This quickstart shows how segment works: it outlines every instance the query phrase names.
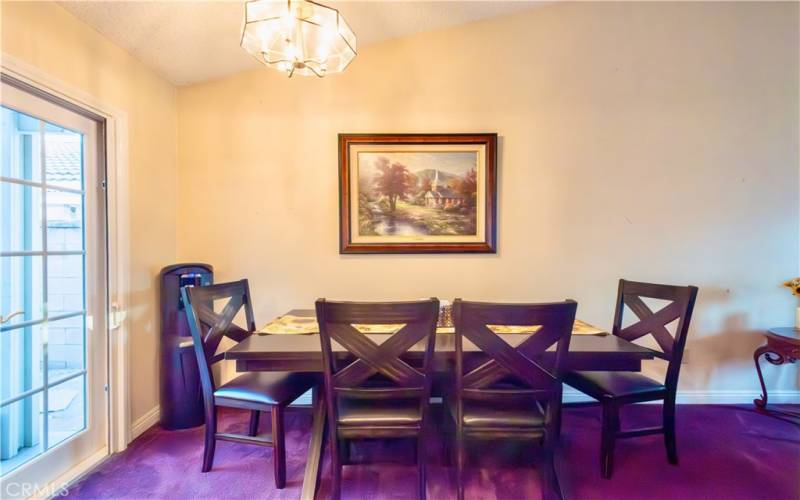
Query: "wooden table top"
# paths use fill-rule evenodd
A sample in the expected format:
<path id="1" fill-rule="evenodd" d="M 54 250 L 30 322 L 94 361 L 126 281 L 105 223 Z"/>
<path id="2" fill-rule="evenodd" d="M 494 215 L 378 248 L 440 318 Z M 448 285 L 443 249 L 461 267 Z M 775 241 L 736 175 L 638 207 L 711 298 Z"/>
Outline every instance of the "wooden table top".
<path id="1" fill-rule="evenodd" d="M 319 334 L 271 335 L 254 334 L 226 351 L 225 358 L 232 360 L 267 360 L 283 361 L 321 358 L 321 348 Z M 570 342 L 570 355 L 580 355 L 623 356 L 628 359 L 653 359 L 658 354 L 654 351 L 611 335 L 573 335 Z M 435 349 L 437 354 L 452 354 L 455 350 L 455 334 L 439 333 L 436 337 Z M 515 334 L 499 334 L 505 341 L 514 346 L 526 339 L 527 335 Z M 382 334 L 368 333 L 368 337 L 379 345 L 392 336 L 389 334 Z M 480 352 L 479 348 L 464 338 L 463 348 L 464 352 Z M 409 349 L 410 353 L 424 351 L 424 342 L 421 342 Z M 347 352 L 334 341 L 332 347 L 334 352 Z M 309 310 L 293 310 L 286 314 L 298 314 Z M 551 350 L 556 348 L 552 345 Z"/>

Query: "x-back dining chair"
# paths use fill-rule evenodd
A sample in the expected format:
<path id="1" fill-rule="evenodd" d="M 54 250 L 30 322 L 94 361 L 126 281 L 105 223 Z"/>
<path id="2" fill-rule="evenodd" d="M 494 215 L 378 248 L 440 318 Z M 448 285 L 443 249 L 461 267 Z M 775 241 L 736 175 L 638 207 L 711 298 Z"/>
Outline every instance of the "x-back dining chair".
<path id="1" fill-rule="evenodd" d="M 675 429 L 675 402 L 679 373 L 690 322 L 698 290 L 696 286 L 676 286 L 620 280 L 619 285 L 612 334 L 631 342 L 651 334 L 661 351 L 656 356 L 669 362 L 664 384 L 636 372 L 594 371 L 577 371 L 569 373 L 566 378 L 567 384 L 601 402 L 603 411 L 601 446 L 601 473 L 604 478 L 610 478 L 613 472 L 613 457 L 616 439 L 663 433 L 668 460 L 672 465 L 678 463 Z M 620 407 L 624 405 L 663 399 L 663 426 L 621 431 L 619 415 Z M 655 312 L 643 300 L 649 298 L 669 302 Z M 636 315 L 637 321 L 623 327 L 623 318 L 626 307 Z M 676 324 L 674 337 L 666 327 L 674 322 Z"/>
<path id="2" fill-rule="evenodd" d="M 425 499 L 426 492 L 424 444 L 425 440 L 425 423 L 431 389 L 433 356 L 439 307 L 438 299 L 409 302 L 362 303 L 350 302 L 335 302 L 319 299 L 316 303 L 316 312 L 319 325 L 324 369 L 324 392 L 327 411 L 333 480 L 332 485 L 333 497 L 337 499 L 341 496 L 341 478 L 343 461 L 342 446 L 352 439 L 383 438 L 416 438 L 416 461 L 419 477 L 418 490 L 420 499 Z M 363 334 L 354 326 L 359 324 L 405 325 L 379 344 Z M 418 343 L 425 347 L 413 360 L 402 356 Z M 334 354 L 331 342 L 341 345 L 350 354 L 345 359 Z"/>
<path id="3" fill-rule="evenodd" d="M 464 470 L 466 463 L 465 439 L 531 439 L 542 443 L 543 457 L 541 472 L 543 498 L 562 498 L 553 462 L 553 457 L 558 435 L 558 419 L 560 414 L 562 377 L 577 307 L 577 302 L 570 300 L 556 303 L 536 304 L 498 304 L 463 301 L 457 298 L 453 305 L 456 348 L 455 389 L 447 398 L 449 412 L 455 424 L 458 500 L 464 499 Z M 496 333 L 497 326 L 530 327 L 527 333 L 513 333 L 524 339 L 513 347 Z M 483 359 L 473 362 L 464 357 L 463 344 L 470 341 L 484 353 Z M 546 361 L 542 359 L 545 351 L 556 344 L 554 359 Z"/>
<path id="4" fill-rule="evenodd" d="M 204 401 L 205 419 L 205 445 L 202 472 L 208 472 L 212 467 L 217 440 L 230 441 L 272 447 L 276 488 L 281 489 L 285 487 L 286 477 L 286 463 L 284 441 L 284 407 L 313 387 L 317 379 L 313 374 L 286 372 L 251 372 L 243 374 L 217 388 L 211 366 L 224 358 L 224 353 L 216 353 L 224 336 L 238 343 L 254 333 L 255 327 L 248 280 L 232 282 L 201 287 L 184 287 L 181 292 L 186 309 L 198 364 Z M 248 435 L 221 433 L 217 432 L 216 408 L 222 406 L 242 409 L 251 411 Z M 261 411 L 271 412 L 271 436 L 258 436 L 259 415 Z M 243 308 L 246 325 L 242 327 L 234 324 L 235 317 Z M 218 301 L 227 301 L 220 312 L 216 312 L 214 305 Z"/>

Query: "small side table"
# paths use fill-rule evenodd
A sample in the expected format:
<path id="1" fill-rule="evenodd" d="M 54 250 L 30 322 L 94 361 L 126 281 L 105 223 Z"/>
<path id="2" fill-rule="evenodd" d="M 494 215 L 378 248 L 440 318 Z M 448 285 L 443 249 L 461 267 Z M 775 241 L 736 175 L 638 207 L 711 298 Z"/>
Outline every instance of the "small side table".
<path id="1" fill-rule="evenodd" d="M 759 359 L 763 354 L 765 360 L 771 364 L 776 365 L 781 365 L 787 363 L 795 363 L 800 357 L 800 329 L 789 327 L 770 328 L 765 334 L 767 344 L 757 348 L 754 353 L 754 360 L 762 390 L 761 398 L 754 399 L 754 403 L 757 407 L 762 409 L 766 407 L 768 399 L 767 391 L 759 363 Z"/>

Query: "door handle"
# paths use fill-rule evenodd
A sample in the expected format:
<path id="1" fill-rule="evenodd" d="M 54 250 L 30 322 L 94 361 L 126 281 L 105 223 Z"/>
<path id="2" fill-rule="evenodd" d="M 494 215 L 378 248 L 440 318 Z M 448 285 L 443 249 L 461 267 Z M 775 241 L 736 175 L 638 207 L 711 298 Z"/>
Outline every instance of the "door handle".
<path id="1" fill-rule="evenodd" d="M 120 310 L 119 304 L 116 302 L 111 302 L 111 310 L 109 326 L 109 330 L 113 331 L 118 329 L 122 326 L 122 322 L 124 321 L 126 316 L 125 312 Z"/>
<path id="2" fill-rule="evenodd" d="M 12 313 L 7 316 L 4 316 L 0 315 L 0 324 L 3 324 L 8 322 L 15 317 L 19 315 L 24 315 L 26 311 L 22 310 L 20 310 Z"/>

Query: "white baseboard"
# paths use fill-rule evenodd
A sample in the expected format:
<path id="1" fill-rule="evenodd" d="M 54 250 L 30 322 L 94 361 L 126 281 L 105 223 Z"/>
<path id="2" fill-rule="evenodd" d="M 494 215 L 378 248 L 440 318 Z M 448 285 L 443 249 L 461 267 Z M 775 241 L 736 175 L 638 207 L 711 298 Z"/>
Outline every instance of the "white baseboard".
<path id="1" fill-rule="evenodd" d="M 749 391 L 745 390 L 727 391 L 678 391 L 677 398 L 677 403 L 682 404 L 752 404 L 755 398 L 760 398 L 760 391 Z M 781 390 L 768 392 L 768 404 L 800 404 L 800 391 Z"/>
<path id="2" fill-rule="evenodd" d="M 677 404 L 752 404 L 753 399 L 760 397 L 760 391 L 735 390 L 737 391 L 679 391 L 677 397 Z M 130 432 L 130 441 L 134 440 L 151 427 L 159 422 L 160 416 L 160 407 L 156 406 L 146 413 L 132 424 Z M 769 391 L 768 396 L 768 404 L 800 404 L 800 391 L 784 390 L 780 391 Z M 566 388 L 563 393 L 563 399 L 564 403 L 585 402 L 593 400 L 584 394 L 572 389 Z M 292 405 L 311 405 L 311 391 L 308 391 L 297 399 Z M 432 399 L 439 401 L 440 397 Z"/>
<path id="3" fill-rule="evenodd" d="M 677 404 L 752 404 L 754 399 L 760 397 L 760 391 L 736 390 L 738 391 L 678 391 Z M 784 390 L 780 391 L 769 391 L 768 396 L 768 404 L 800 404 L 800 391 Z M 563 402 L 567 403 L 584 402 L 589 402 L 593 399 L 573 389 L 565 387 L 563 394 Z M 311 391 L 297 399 L 294 404 L 311 405 Z M 432 402 L 441 402 L 441 398 L 433 397 Z"/>
<path id="4" fill-rule="evenodd" d="M 676 402 L 679 404 L 752 404 L 754 398 L 760 398 L 760 391 L 747 391 L 743 390 L 729 391 L 721 390 L 723 391 L 678 391 Z M 783 391 L 770 391 L 768 394 L 768 404 L 800 404 L 800 391 L 781 390 Z M 565 389 L 563 395 L 563 402 L 568 403 L 593 401 L 589 397 L 577 391 L 570 389 Z"/>
<path id="5" fill-rule="evenodd" d="M 158 423 L 160 418 L 160 406 L 156 406 L 137 419 L 131 426 L 132 427 L 129 434 L 131 442 L 151 427 Z"/>

